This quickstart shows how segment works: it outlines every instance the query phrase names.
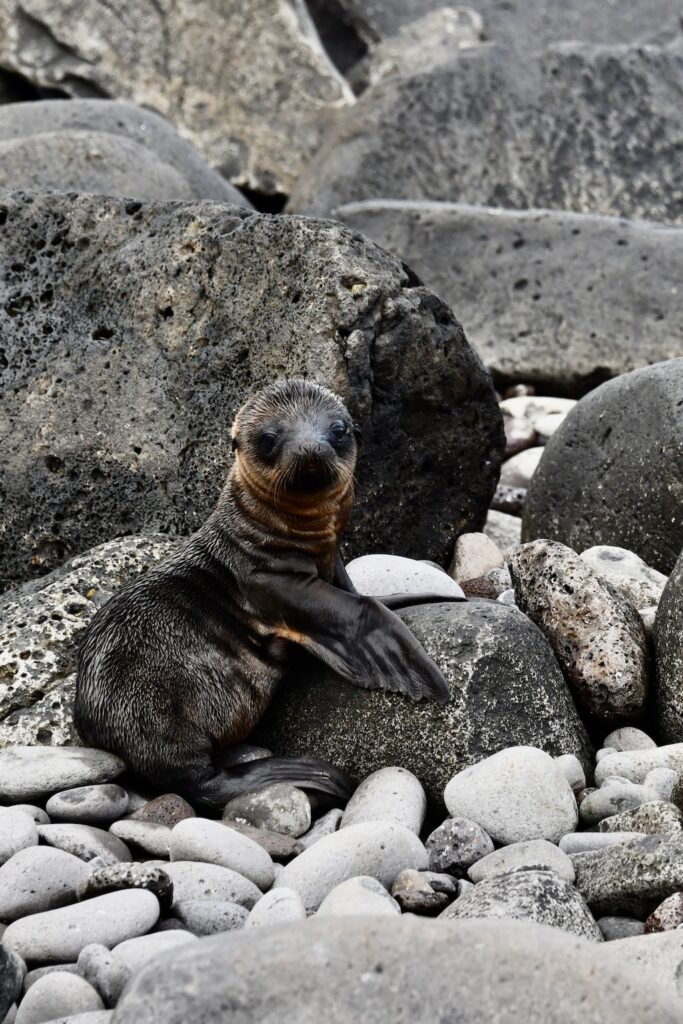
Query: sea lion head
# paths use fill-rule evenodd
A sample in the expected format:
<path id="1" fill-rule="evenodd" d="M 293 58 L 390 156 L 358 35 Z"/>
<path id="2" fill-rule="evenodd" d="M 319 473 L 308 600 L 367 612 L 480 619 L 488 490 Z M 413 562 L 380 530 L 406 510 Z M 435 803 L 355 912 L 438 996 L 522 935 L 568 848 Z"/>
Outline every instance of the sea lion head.
<path id="1" fill-rule="evenodd" d="M 253 484 L 272 493 L 305 496 L 351 488 L 357 455 L 359 434 L 341 398 L 328 389 L 316 383 L 301 379 L 284 379 L 266 387 L 248 399 L 237 413 L 232 429 L 233 447 L 237 460 L 237 468 L 247 484 Z"/>

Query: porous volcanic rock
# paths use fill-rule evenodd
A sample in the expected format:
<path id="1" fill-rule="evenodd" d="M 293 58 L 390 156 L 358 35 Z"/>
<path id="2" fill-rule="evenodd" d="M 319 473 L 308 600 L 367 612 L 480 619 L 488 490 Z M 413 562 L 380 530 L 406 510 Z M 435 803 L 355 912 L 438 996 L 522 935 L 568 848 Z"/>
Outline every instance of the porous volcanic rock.
<path id="1" fill-rule="evenodd" d="M 500 384 L 520 379 L 542 385 L 549 383 L 571 393 L 633 369 L 679 355 L 683 349 L 683 332 L 676 290 L 683 275 L 683 229 L 608 217 L 548 210 L 505 210 L 439 202 L 377 199 L 350 203 L 335 210 L 335 217 L 406 260 L 424 282 L 456 309 L 467 329 L 469 339 Z"/>
<path id="2" fill-rule="evenodd" d="M 277 218 L 219 204 L 143 204 L 108 198 L 9 193 L 0 201 L 0 256 L 11 268 L 0 284 L 0 368 L 3 384 L 0 412 L 4 441 L 14 458 L 1 462 L 0 485 L 5 530 L 0 541 L 1 578 L 8 582 L 51 569 L 69 555 L 124 532 L 190 531 L 200 525 L 214 504 L 229 467 L 229 425 L 244 396 L 280 376 L 306 376 L 321 380 L 343 395 L 365 435 L 364 453 L 358 469 L 359 498 L 349 545 L 352 554 L 373 550 L 444 561 L 454 533 L 480 527 L 496 482 L 503 442 L 501 421 L 489 377 L 450 310 L 393 257 L 339 225 L 295 218 Z"/>
<path id="3" fill-rule="evenodd" d="M 657 718 L 664 741 L 668 743 L 683 743 L 683 551 L 668 581 L 659 604 L 655 624 L 656 668 L 657 678 L 655 700 Z"/>
<path id="4" fill-rule="evenodd" d="M 325 216 L 345 203 L 366 199 L 441 200 L 515 209 L 552 208 L 683 224 L 683 187 L 680 174 L 680 148 L 683 141 L 683 57 L 666 48 L 614 47 L 569 42 L 537 52 L 526 51 L 522 62 L 515 50 L 488 43 L 455 52 L 451 62 L 382 80 L 336 118 L 314 158 L 308 164 L 292 191 L 290 211 Z"/>
<path id="5" fill-rule="evenodd" d="M 328 59 L 302 0 L 251 0 L 247 3 L 214 4 L 213 0 L 195 0 L 190 4 L 165 4 L 120 0 L 112 7 L 90 0 L 82 0 L 66 5 L 44 0 L 4 0 L 0 8 L 0 64 L 40 88 L 56 89 L 71 97 L 104 97 L 131 101 L 166 115 L 215 167 L 231 181 L 269 194 L 286 191 L 319 144 L 321 130 L 337 108 L 353 102 L 352 92 Z"/>
<path id="6" fill-rule="evenodd" d="M 590 746 L 553 653 L 538 629 L 515 607 L 484 601 L 418 606 L 401 611 L 401 617 L 445 674 L 451 690 L 451 701 L 443 708 L 432 702 L 416 703 L 395 694 L 358 689 L 331 677 L 319 665 L 309 664 L 282 688 L 256 733 L 259 739 L 278 753 L 316 755 L 344 768 L 359 780 L 388 764 L 407 768 L 419 778 L 430 798 L 441 802 L 444 786 L 455 773 L 499 750 L 517 744 L 541 747 L 552 754 L 575 753 L 586 766 Z"/>

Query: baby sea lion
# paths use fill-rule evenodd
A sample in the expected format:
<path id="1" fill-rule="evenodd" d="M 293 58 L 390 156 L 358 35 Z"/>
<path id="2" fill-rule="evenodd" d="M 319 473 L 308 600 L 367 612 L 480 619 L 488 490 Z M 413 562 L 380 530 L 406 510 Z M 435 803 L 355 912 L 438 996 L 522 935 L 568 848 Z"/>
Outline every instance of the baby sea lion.
<path id="1" fill-rule="evenodd" d="M 356 594 L 338 554 L 340 537 L 351 511 L 358 433 L 341 399 L 322 386 L 302 380 L 283 380 L 265 388 L 241 406 L 232 428 L 234 463 L 216 506 L 206 522 L 178 553 L 122 588 L 94 617 L 80 646 L 74 722 L 85 743 L 117 753 L 135 773 L 155 784 L 181 793 L 199 804 L 222 805 L 240 793 L 283 780 L 343 797 L 349 794 L 349 779 L 337 769 L 310 758 L 267 758 L 230 766 L 227 749 L 245 739 L 266 710 L 296 648 L 300 646 L 354 686 L 384 689 L 445 702 L 449 695 L 445 678 L 401 620 L 383 602 Z M 417 603 L 413 595 L 388 602 L 395 605 Z"/>

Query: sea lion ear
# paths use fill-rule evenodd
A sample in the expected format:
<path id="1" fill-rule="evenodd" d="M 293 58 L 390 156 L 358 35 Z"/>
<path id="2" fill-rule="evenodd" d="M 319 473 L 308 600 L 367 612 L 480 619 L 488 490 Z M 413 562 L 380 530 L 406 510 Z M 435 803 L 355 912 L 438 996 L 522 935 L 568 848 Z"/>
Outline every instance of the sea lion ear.
<path id="1" fill-rule="evenodd" d="M 360 446 L 362 445 L 362 431 L 357 425 L 353 424 L 352 429 L 357 445 Z"/>
<path id="2" fill-rule="evenodd" d="M 233 436 L 231 444 L 231 449 L 233 453 L 238 449 L 239 445 L 238 439 L 237 436 Z"/>

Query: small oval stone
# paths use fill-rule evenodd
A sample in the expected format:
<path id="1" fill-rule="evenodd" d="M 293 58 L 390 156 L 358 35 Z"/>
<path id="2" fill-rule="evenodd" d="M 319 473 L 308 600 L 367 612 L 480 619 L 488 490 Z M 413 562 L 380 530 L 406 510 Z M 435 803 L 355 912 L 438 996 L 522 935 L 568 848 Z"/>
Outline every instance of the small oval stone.
<path id="1" fill-rule="evenodd" d="M 174 899 L 178 901 L 202 899 L 210 899 L 238 903 L 250 910 L 262 896 L 260 889 L 251 881 L 234 870 L 222 866 L 195 861 L 172 861 L 163 867 L 172 880 L 174 889 Z"/>
<path id="2" fill-rule="evenodd" d="M 625 811 L 631 811 L 644 804 L 657 801 L 657 793 L 644 786 L 628 782 L 618 782 L 614 780 L 608 780 L 601 788 L 592 793 L 582 801 L 579 811 L 582 822 L 589 826 L 597 824 L 605 819 Z"/>
<path id="3" fill-rule="evenodd" d="M 398 903 L 377 879 L 367 876 L 357 876 L 346 880 L 333 888 L 325 897 L 315 915 L 321 917 L 332 916 L 349 916 L 400 915 L 401 911 Z"/>
<path id="4" fill-rule="evenodd" d="M 300 896 L 294 890 L 282 887 L 267 892 L 252 908 L 245 923 L 246 928 L 267 926 L 287 923 L 306 919 L 306 911 Z"/>
<path id="5" fill-rule="evenodd" d="M 421 594 L 428 593 L 445 597 L 464 597 L 463 592 L 459 585 L 443 571 L 425 562 L 401 556 L 386 554 L 368 554 L 352 560 L 346 567 L 349 577 L 359 593 L 368 596 L 380 597 L 396 594 Z"/>
<path id="6" fill-rule="evenodd" d="M 456 878 L 465 874 L 470 866 L 494 851 L 494 845 L 492 839 L 477 823 L 463 817 L 447 818 L 441 825 L 430 834 L 425 844 L 429 859 L 429 866 L 432 871 L 452 873 Z"/>
<path id="7" fill-rule="evenodd" d="M 4 865 L 12 857 L 21 850 L 38 845 L 38 828 L 30 815 L 22 811 L 17 811 L 12 808 L 0 808 L 0 865 Z"/>
<path id="8" fill-rule="evenodd" d="M 47 802 L 46 809 L 52 821 L 91 824 L 108 824 L 126 813 L 129 802 L 129 796 L 125 789 L 113 783 L 81 787 L 55 793 Z"/>
<path id="9" fill-rule="evenodd" d="M 167 826 L 154 822 L 129 819 L 113 822 L 109 829 L 110 833 L 127 844 L 136 846 L 153 857 L 169 857 L 171 830 Z"/>
<path id="10" fill-rule="evenodd" d="M 10 803 L 40 801 L 61 790 L 73 787 L 111 781 L 119 776 L 125 769 L 124 761 L 112 754 L 89 748 L 63 747 L 22 746 L 17 745 L 0 751 L 0 799 Z"/>
<path id="11" fill-rule="evenodd" d="M 553 844 L 545 840 L 532 840 L 509 845 L 490 854 L 471 866 L 467 874 L 472 882 L 478 883 L 486 879 L 514 871 L 534 869 L 554 872 L 565 881 L 572 884 L 575 878 L 575 871 L 569 856 Z"/>
<path id="12" fill-rule="evenodd" d="M 124 963 L 132 976 L 148 962 L 157 957 L 188 943 L 196 941 L 196 936 L 187 931 L 176 930 L 140 936 L 125 940 L 113 947 L 111 953 L 114 960 Z"/>
<path id="13" fill-rule="evenodd" d="M 33 984 L 18 1008 L 15 1024 L 42 1024 L 60 1017 L 67 1017 L 85 1012 L 104 1009 L 103 1003 L 94 988 L 84 979 L 72 973 L 56 972 L 44 976 Z"/>
<path id="14" fill-rule="evenodd" d="M 338 830 L 343 816 L 343 811 L 338 808 L 333 808 L 318 819 L 312 826 L 309 831 L 300 837 L 298 841 L 303 848 L 307 849 L 326 836 L 332 834 Z"/>
<path id="15" fill-rule="evenodd" d="M 260 889 L 265 890 L 271 886 L 274 876 L 272 859 L 261 846 L 222 823 L 200 818 L 183 820 L 171 830 L 170 855 L 172 861 L 196 860 L 232 869 L 255 883 Z"/>
<path id="16" fill-rule="evenodd" d="M 100 868 L 88 874 L 78 888 L 77 897 L 81 901 L 91 897 L 117 891 L 129 889 L 147 889 L 156 896 L 163 912 L 171 908 L 173 897 L 173 884 L 167 871 L 151 864 L 131 863 L 120 863 Z"/>
<path id="17" fill-rule="evenodd" d="M 59 908 L 76 901 L 78 889 L 90 875 L 89 867 L 83 860 L 61 850 L 46 847 L 34 846 L 18 852 L 0 868 L 0 920 L 11 922 L 25 916 Z"/>
<path id="18" fill-rule="evenodd" d="M 53 847 L 72 854 L 87 862 L 91 861 L 96 857 L 108 864 L 132 861 L 132 856 L 129 849 L 120 839 L 108 832 L 93 826 L 78 824 L 53 824 L 45 826 L 38 826 L 38 832 L 41 840 Z"/>
<path id="19" fill-rule="evenodd" d="M 102 944 L 89 944 L 82 949 L 78 957 L 77 968 L 79 972 L 95 989 L 106 1007 L 110 1008 L 115 1006 L 129 978 L 131 973 L 127 965 L 121 960 L 115 960 L 110 950 Z"/>
<path id="20" fill-rule="evenodd" d="M 420 915 L 434 916 L 441 912 L 450 902 L 448 895 L 435 889 L 424 873 L 411 869 L 406 869 L 398 875 L 391 887 L 391 895 L 396 901 L 403 912 L 412 913 Z"/>
<path id="21" fill-rule="evenodd" d="M 645 926 L 643 922 L 632 918 L 613 916 L 607 916 L 597 919 L 597 923 L 606 942 L 643 935 L 645 930 Z"/>
<path id="22" fill-rule="evenodd" d="M 309 799 L 303 791 L 287 783 L 276 783 L 257 791 L 238 796 L 225 805 L 222 817 L 224 822 L 228 823 L 234 819 L 251 825 L 255 827 L 297 838 L 308 830 L 311 824 L 311 807 Z"/>
<path id="23" fill-rule="evenodd" d="M 343 814 L 340 825 L 342 829 L 351 825 L 369 821 L 384 821 L 400 825 L 419 835 L 425 817 L 427 802 L 423 788 L 416 776 L 406 769 L 397 767 L 385 767 L 366 777 L 353 794 Z"/>
<path id="24" fill-rule="evenodd" d="M 633 750 L 641 750 L 656 749 L 657 745 L 653 739 L 643 731 L 633 726 L 628 726 L 619 728 L 609 733 L 605 738 L 603 745 L 606 748 L 613 748 L 616 752 L 621 752 Z"/>
<path id="25" fill-rule="evenodd" d="M 246 908 L 235 902 L 207 900 L 190 900 L 188 901 L 176 901 L 173 908 L 173 913 L 181 922 L 184 928 L 195 936 L 206 936 L 224 932 L 238 930 L 244 926 L 249 913 Z"/>
<path id="26" fill-rule="evenodd" d="M 130 820 L 147 821 L 166 826 L 171 829 L 180 821 L 197 816 L 195 811 L 185 799 L 176 794 L 164 794 L 147 802 L 130 814 Z"/>

